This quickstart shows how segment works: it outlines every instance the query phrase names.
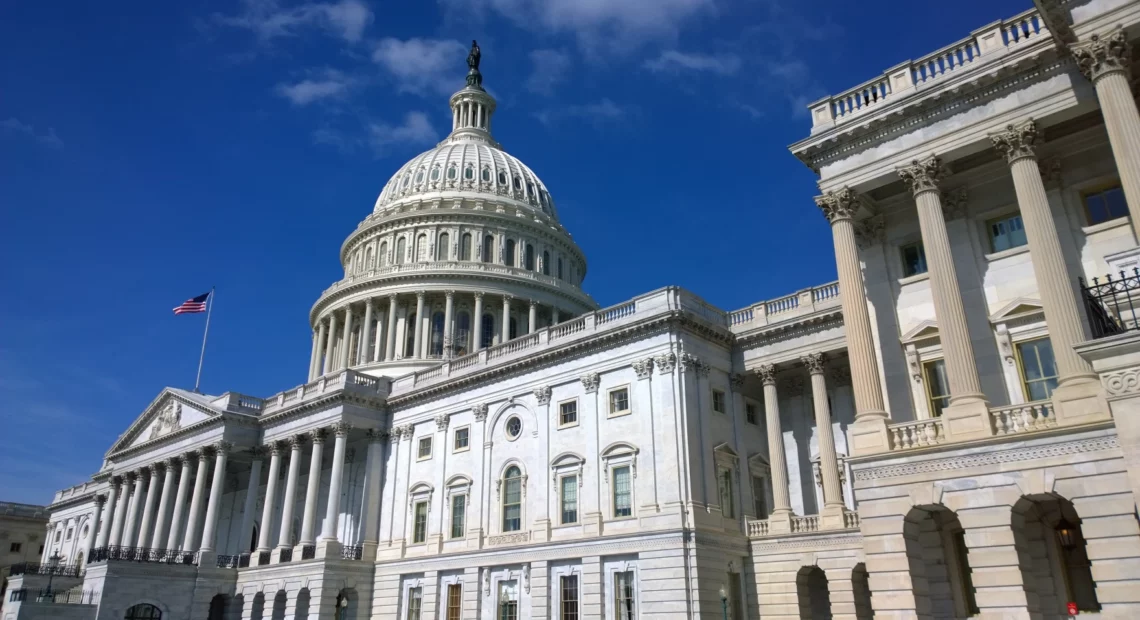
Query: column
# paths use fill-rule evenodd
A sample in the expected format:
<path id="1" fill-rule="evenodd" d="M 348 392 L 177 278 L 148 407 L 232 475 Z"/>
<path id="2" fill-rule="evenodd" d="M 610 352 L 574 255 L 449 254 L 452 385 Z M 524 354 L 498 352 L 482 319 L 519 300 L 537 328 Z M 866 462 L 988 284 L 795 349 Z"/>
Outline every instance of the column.
<path id="1" fill-rule="evenodd" d="M 560 312 L 557 306 L 553 306 L 551 309 L 552 315 L 552 319 L 551 324 L 556 325 L 560 323 Z"/>
<path id="2" fill-rule="evenodd" d="M 821 513 L 827 512 L 832 513 L 837 512 L 841 515 L 844 507 L 830 413 L 825 375 L 826 357 L 823 353 L 813 353 L 801 357 L 801 361 L 809 370 L 816 427 L 824 501 L 824 508 Z"/>
<path id="3" fill-rule="evenodd" d="M 509 332 L 510 323 L 511 299 L 511 296 L 503 296 L 502 321 L 500 343 L 506 342 L 510 339 Z"/>
<path id="4" fill-rule="evenodd" d="M 763 384 L 765 418 L 768 441 L 771 481 L 773 492 L 773 500 L 772 521 L 788 521 L 792 513 L 790 505 L 790 497 L 785 453 L 780 420 L 776 382 L 776 368 L 772 365 L 763 365 L 756 370 Z"/>
<path id="5" fill-rule="evenodd" d="M 89 534 L 83 542 L 82 554 L 85 562 L 90 562 L 90 555 L 97 533 L 100 529 L 100 522 L 107 497 L 103 495 L 97 495 L 94 499 L 95 504 L 94 513 L 91 523 Z M 105 524 L 102 529 L 106 529 Z"/>
<path id="6" fill-rule="evenodd" d="M 422 330 L 424 313 L 425 292 L 421 291 L 416 292 L 416 310 L 414 324 L 410 327 L 414 329 L 413 350 L 413 357 L 419 359 L 424 357 L 422 349 L 423 340 L 422 336 L 423 328 Z"/>
<path id="7" fill-rule="evenodd" d="M 232 446 L 230 443 L 222 441 L 215 444 L 215 463 L 206 514 L 200 551 L 213 551 L 215 547 L 215 535 L 220 514 L 220 504 L 224 489 L 224 482 L 228 453 Z"/>
<path id="8" fill-rule="evenodd" d="M 148 485 L 147 493 L 137 539 L 136 547 L 145 548 L 152 537 L 151 526 L 153 522 L 154 512 L 158 497 L 159 472 L 157 464 L 150 466 L 150 479 Z"/>
<path id="9" fill-rule="evenodd" d="M 482 319 L 483 313 L 483 292 L 475 292 L 474 313 L 472 318 L 474 339 L 471 351 L 479 351 L 482 347 L 482 340 L 483 336 L 482 331 L 483 323 Z"/>
<path id="10" fill-rule="evenodd" d="M 855 236 L 853 219 L 860 205 L 859 195 L 846 187 L 815 199 L 831 224 L 838 275 L 841 302 L 847 338 L 847 348 L 850 361 L 857 422 L 874 419 L 886 419 L 888 415 L 885 409 L 876 351 L 867 304 L 867 298 Z"/>
<path id="11" fill-rule="evenodd" d="M 454 300 L 454 291 L 445 291 L 445 308 L 443 332 L 442 336 L 443 346 L 443 357 L 446 359 L 452 357 L 450 352 L 454 350 L 455 344 L 453 340 L 453 332 L 452 327 Z"/>
<path id="12" fill-rule="evenodd" d="M 341 341 L 341 348 L 339 358 L 339 369 L 347 369 L 350 365 L 350 355 L 353 320 L 353 314 L 351 304 L 344 306 L 345 317 Z"/>
<path id="13" fill-rule="evenodd" d="M 932 295 L 950 388 L 950 404 L 984 402 L 957 276 L 947 232 L 937 183 L 943 172 L 941 161 L 938 157 L 932 156 L 921 162 L 914 160 L 912 165 L 898 169 L 898 174 L 913 192 L 917 206 L 922 239 L 928 266 Z"/>
<path id="14" fill-rule="evenodd" d="M 384 358 L 385 361 L 391 361 L 395 359 L 397 299 L 397 295 L 394 294 L 389 296 L 389 307 L 387 315 L 387 324 L 386 329 L 387 335 Z"/>
<path id="15" fill-rule="evenodd" d="M 166 550 L 177 550 L 183 512 L 186 496 L 190 488 L 190 480 L 192 469 L 192 464 L 195 455 L 191 452 L 181 457 L 181 472 L 171 517 L 171 522 L 166 543 Z"/>
<path id="16" fill-rule="evenodd" d="M 387 433 L 378 429 L 369 429 L 367 433 L 368 445 L 366 460 L 366 473 L 363 506 L 361 544 L 364 548 L 363 555 L 364 560 L 375 560 L 375 551 L 378 544 L 381 507 L 382 479 L 382 456 L 383 442 L 387 437 Z"/>
<path id="17" fill-rule="evenodd" d="M 310 464 L 301 530 L 300 545 L 310 545 L 314 543 L 314 526 L 316 515 L 317 501 L 320 483 L 320 477 L 323 453 L 323 445 L 326 434 L 325 429 L 316 429 L 311 434 L 312 443 Z"/>
<path id="18" fill-rule="evenodd" d="M 270 537 L 272 528 L 274 507 L 278 479 L 280 471 L 281 454 L 283 447 L 280 442 L 275 441 L 270 444 L 270 462 L 267 483 L 267 489 L 263 507 L 257 551 L 261 552 L 270 551 Z"/>
<path id="19" fill-rule="evenodd" d="M 291 543 L 290 538 L 295 500 L 296 488 L 303 445 L 303 435 L 295 435 L 289 439 L 291 448 L 290 459 L 283 501 L 282 518 L 279 530 L 278 548 L 289 547 Z"/>
<path id="20" fill-rule="evenodd" d="M 369 348 L 372 343 L 373 301 L 372 297 L 366 300 L 365 307 L 364 321 L 362 326 L 358 358 L 358 364 L 365 364 L 372 361 L 372 357 Z"/>
<path id="21" fill-rule="evenodd" d="M 346 442 L 348 433 L 351 427 L 348 423 L 342 421 L 334 424 L 333 429 L 335 437 L 332 467 L 325 519 L 322 528 L 321 539 L 325 541 L 336 541 L 339 522 L 341 486 L 343 474 Z"/>
<path id="22" fill-rule="evenodd" d="M 126 519 L 119 544 L 122 546 L 130 546 L 134 539 L 134 535 L 138 521 L 138 517 L 139 505 L 142 499 L 143 487 L 145 477 L 142 470 L 138 470 L 140 471 L 128 473 L 128 481 L 133 483 L 132 499 L 129 505 Z"/>
<path id="23" fill-rule="evenodd" d="M 310 381 L 315 378 L 315 373 L 314 369 L 320 343 L 317 330 L 314 329 L 312 336 L 313 343 L 312 344 L 310 362 L 310 367 L 308 373 L 308 380 Z"/>
<path id="24" fill-rule="evenodd" d="M 1087 43 L 1072 45 L 1071 50 L 1082 73 L 1093 83 L 1100 105 L 1110 143 L 1128 206 L 1134 234 L 1140 239 L 1140 118 L 1130 85 L 1129 66 L 1131 51 L 1127 36 L 1121 27 L 1117 26 L 1108 36 L 1092 35 Z"/>
<path id="25" fill-rule="evenodd" d="M 334 353 L 336 337 L 337 321 L 337 316 L 335 312 L 330 312 L 328 320 L 329 325 L 326 338 L 324 357 L 324 368 L 322 374 L 327 374 L 335 370 L 335 362 Z"/>
<path id="26" fill-rule="evenodd" d="M 247 543 L 251 538 L 253 523 L 253 514 L 256 509 L 256 502 L 259 492 L 262 463 L 266 450 L 261 446 L 255 446 L 249 452 L 252 459 L 247 492 L 243 505 L 241 524 L 238 537 L 239 547 L 239 553 L 244 553 Z"/>
<path id="27" fill-rule="evenodd" d="M 155 528 L 149 544 L 150 548 L 159 549 L 164 548 L 169 522 L 169 512 L 171 496 L 174 484 L 174 474 L 178 458 L 169 458 L 164 461 L 164 477 L 161 496 L 155 517 Z"/>
<path id="28" fill-rule="evenodd" d="M 198 451 L 198 466 L 196 474 L 182 547 L 181 551 L 192 551 L 197 549 L 198 532 L 197 533 L 205 484 L 209 468 L 210 452 L 208 448 Z"/>
<path id="29" fill-rule="evenodd" d="M 110 486 L 106 510 L 110 519 L 99 529 L 95 545 L 96 548 L 103 548 L 108 546 L 108 540 L 115 540 L 117 533 L 113 531 L 120 519 L 121 515 L 115 515 L 119 505 L 118 500 L 122 483 L 121 477 L 114 477 Z M 52 541 L 48 540 L 44 542 L 49 543 Z M 45 549 L 49 546 L 45 544 Z"/>
<path id="30" fill-rule="evenodd" d="M 531 299 L 529 303 L 528 324 L 528 334 L 536 332 L 537 326 L 537 301 Z"/>

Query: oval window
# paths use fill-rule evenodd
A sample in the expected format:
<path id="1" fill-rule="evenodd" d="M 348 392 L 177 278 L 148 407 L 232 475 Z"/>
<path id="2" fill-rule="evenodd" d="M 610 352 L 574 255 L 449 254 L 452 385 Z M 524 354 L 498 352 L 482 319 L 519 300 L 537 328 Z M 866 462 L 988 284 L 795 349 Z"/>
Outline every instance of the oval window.
<path id="1" fill-rule="evenodd" d="M 402 183 L 402 187 L 406 188 L 408 186 L 411 179 L 411 175 L 410 174 L 405 176 Z"/>
<path id="2" fill-rule="evenodd" d="M 457 174 L 456 172 L 456 168 L 453 166 L 448 168 L 447 177 L 449 179 L 455 179 Z"/>
<path id="3" fill-rule="evenodd" d="M 500 185 L 507 185 L 507 176 L 505 172 L 500 172 L 498 176 L 498 180 Z"/>
<path id="4" fill-rule="evenodd" d="M 481 180 L 484 182 L 489 182 L 491 178 L 491 173 L 489 168 L 483 168 L 481 175 Z"/>
<path id="5" fill-rule="evenodd" d="M 433 168 L 430 174 L 430 179 L 434 181 L 439 179 L 440 172 L 438 167 L 434 168 Z"/>
<path id="6" fill-rule="evenodd" d="M 522 186 L 521 180 L 518 176 L 514 176 L 514 188 L 517 190 L 521 190 Z"/>
<path id="7" fill-rule="evenodd" d="M 522 426 L 521 421 L 517 416 L 513 416 L 506 422 L 506 431 L 507 435 L 511 440 L 516 438 L 521 434 Z"/>
<path id="8" fill-rule="evenodd" d="M 468 166 L 465 170 L 464 177 L 465 179 L 469 180 L 474 178 L 474 172 L 472 167 Z"/>
<path id="9" fill-rule="evenodd" d="M 418 184 L 422 182 L 424 174 L 422 170 L 418 172 L 417 173 L 415 177 L 415 182 Z"/>

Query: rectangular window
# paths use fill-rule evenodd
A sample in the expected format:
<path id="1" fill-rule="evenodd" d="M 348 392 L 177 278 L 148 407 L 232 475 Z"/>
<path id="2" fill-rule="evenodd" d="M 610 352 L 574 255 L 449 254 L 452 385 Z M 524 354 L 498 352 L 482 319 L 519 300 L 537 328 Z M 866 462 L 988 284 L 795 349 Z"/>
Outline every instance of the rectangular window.
<path id="1" fill-rule="evenodd" d="M 729 518 L 734 518 L 734 501 L 732 489 L 732 470 L 726 468 L 719 470 L 718 477 L 718 486 L 722 511 L 722 516 Z"/>
<path id="2" fill-rule="evenodd" d="M 560 576 L 560 615 L 559 620 L 578 620 L 579 616 L 578 603 L 579 605 L 578 583 L 578 579 L 576 575 Z"/>
<path id="3" fill-rule="evenodd" d="M 1026 245 L 1027 241 L 1021 215 L 1018 214 L 990 220 L 987 225 L 992 253 Z"/>
<path id="4" fill-rule="evenodd" d="M 462 615 L 462 586 L 459 584 L 449 584 L 447 591 L 447 620 L 460 620 Z"/>
<path id="5" fill-rule="evenodd" d="M 1058 382 L 1057 377 L 1057 370 L 1051 344 L 1048 338 L 1042 338 L 1032 341 L 1017 343 L 1017 351 L 1020 362 L 1023 384 L 1028 400 L 1033 401 L 1049 399 Z"/>
<path id="6" fill-rule="evenodd" d="M 422 587 L 415 587 L 408 590 L 407 615 L 407 620 L 421 620 L 422 600 Z"/>
<path id="7" fill-rule="evenodd" d="M 454 446 L 453 451 L 457 452 L 465 450 L 469 448 L 469 427 L 455 429 L 454 438 Z"/>
<path id="8" fill-rule="evenodd" d="M 415 502 L 414 511 L 414 522 L 413 543 L 424 543 L 426 540 L 426 530 L 428 510 L 428 502 L 425 501 Z"/>
<path id="9" fill-rule="evenodd" d="M 570 426 L 578 423 L 577 400 L 571 400 L 559 404 L 559 426 Z"/>
<path id="10" fill-rule="evenodd" d="M 629 392 L 627 387 L 613 389 L 609 393 L 609 416 L 624 414 L 629 412 Z"/>
<path id="11" fill-rule="evenodd" d="M 927 271 L 926 259 L 922 242 L 921 241 L 900 246 L 900 250 L 903 267 L 903 271 L 904 277 L 908 277 L 928 272 Z"/>
<path id="12" fill-rule="evenodd" d="M 635 608 L 634 574 L 633 571 L 614 572 L 614 588 L 615 616 L 616 620 L 632 620 L 636 619 Z"/>
<path id="13" fill-rule="evenodd" d="M 753 403 L 746 403 L 746 419 L 747 423 L 752 424 L 758 424 L 758 417 L 757 406 Z"/>
<path id="14" fill-rule="evenodd" d="M 515 581 L 506 581 L 499 584 L 498 610 L 498 620 L 518 620 L 518 598 L 517 585 Z"/>
<path id="15" fill-rule="evenodd" d="M 67 531 L 65 540 L 69 541 L 72 539 L 74 530 L 72 529 L 74 528 L 69 528 Z"/>
<path id="16" fill-rule="evenodd" d="M 1083 197 L 1088 219 L 1090 225 L 1096 224 L 1125 216 L 1129 214 L 1122 187 L 1118 184 L 1106 189 L 1085 193 Z"/>
<path id="17" fill-rule="evenodd" d="M 503 506 L 503 532 L 519 531 L 521 527 L 521 478 L 516 467 L 512 467 L 516 475 L 508 477 L 503 484 L 504 489 Z"/>
<path id="18" fill-rule="evenodd" d="M 418 450 L 417 459 L 420 460 L 429 459 L 432 454 L 432 438 L 429 436 L 420 438 L 418 444 Z"/>
<path id="19" fill-rule="evenodd" d="M 22 544 L 17 542 L 10 543 L 10 553 L 19 553 L 21 550 Z"/>
<path id="20" fill-rule="evenodd" d="M 578 484 L 578 479 L 576 475 L 564 476 L 560 479 L 561 524 L 572 524 L 578 522 L 577 500 Z"/>
<path id="21" fill-rule="evenodd" d="M 713 390 L 712 395 L 712 407 L 714 412 L 721 413 L 726 413 L 725 392 L 718 390 Z"/>
<path id="22" fill-rule="evenodd" d="M 741 605 L 740 586 L 740 577 L 738 573 L 732 572 L 728 572 L 726 578 L 728 586 L 727 590 L 727 603 L 725 611 L 728 620 L 744 620 L 745 616 Z"/>
<path id="23" fill-rule="evenodd" d="M 632 516 L 632 503 L 631 472 L 629 466 L 614 467 L 613 474 L 613 503 L 614 517 L 628 517 Z"/>
<path id="24" fill-rule="evenodd" d="M 465 524 L 466 494 L 452 496 L 451 507 L 451 538 L 456 539 L 465 537 Z"/>
<path id="25" fill-rule="evenodd" d="M 765 482 L 764 478 L 757 476 L 752 476 L 752 487 L 754 503 L 754 508 L 755 514 L 758 519 L 767 519 L 768 513 L 766 506 L 766 495 Z"/>
<path id="26" fill-rule="evenodd" d="M 944 360 L 934 360 L 923 364 L 930 413 L 931 417 L 939 417 L 944 409 L 949 403 L 950 396 Z"/>

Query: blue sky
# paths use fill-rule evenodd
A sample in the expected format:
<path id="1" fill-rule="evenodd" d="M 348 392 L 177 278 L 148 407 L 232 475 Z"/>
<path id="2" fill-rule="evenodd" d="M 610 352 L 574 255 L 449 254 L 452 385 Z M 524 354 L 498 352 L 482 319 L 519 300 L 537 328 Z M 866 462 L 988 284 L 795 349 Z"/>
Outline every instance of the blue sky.
<path id="1" fill-rule="evenodd" d="M 48 502 L 54 490 L 83 480 L 98 469 L 104 451 L 165 385 L 192 388 L 203 316 L 172 316 L 171 307 L 215 285 L 218 291 L 202 387 L 209 394 L 230 390 L 265 396 L 304 382 L 310 348 L 307 312 L 321 291 L 339 278 L 338 249 L 399 165 L 445 136 L 451 123 L 446 98 L 463 84 L 466 48 L 474 37 L 482 47 L 485 85 L 499 99 L 494 135 L 543 179 L 590 264 L 585 287 L 604 307 L 669 283 L 687 287 L 727 310 L 835 278 L 828 226 L 812 202 L 815 178 L 785 147 L 809 133 L 805 104 L 968 35 L 971 30 L 1031 7 L 1029 0 L 961 0 L 952 6 L 882 0 L 344 0 L 187 2 L 16 2 L 0 4 L 0 292 L 0 501 Z"/>

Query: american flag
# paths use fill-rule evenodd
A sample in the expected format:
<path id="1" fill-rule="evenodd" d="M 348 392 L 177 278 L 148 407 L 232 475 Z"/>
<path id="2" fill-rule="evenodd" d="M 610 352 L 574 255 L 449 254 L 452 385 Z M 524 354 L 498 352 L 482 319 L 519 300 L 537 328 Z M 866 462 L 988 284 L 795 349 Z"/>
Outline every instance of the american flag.
<path id="1" fill-rule="evenodd" d="M 173 308 L 174 315 L 178 315 L 186 313 L 201 313 L 206 311 L 207 307 L 207 303 L 210 293 L 205 293 L 183 302 L 180 306 Z"/>

